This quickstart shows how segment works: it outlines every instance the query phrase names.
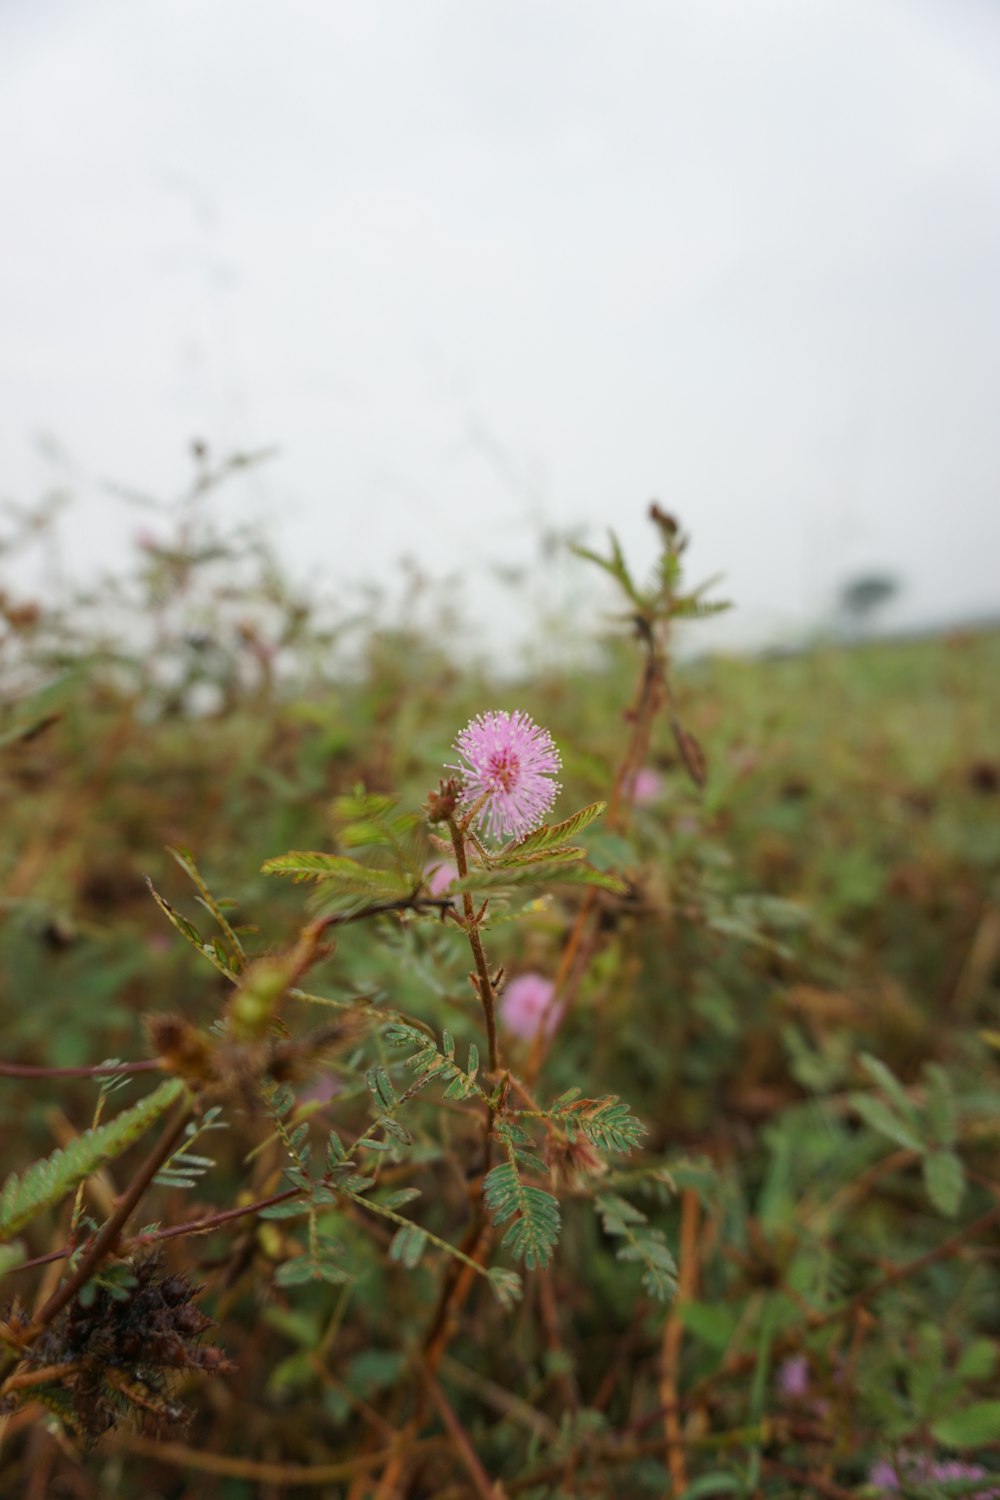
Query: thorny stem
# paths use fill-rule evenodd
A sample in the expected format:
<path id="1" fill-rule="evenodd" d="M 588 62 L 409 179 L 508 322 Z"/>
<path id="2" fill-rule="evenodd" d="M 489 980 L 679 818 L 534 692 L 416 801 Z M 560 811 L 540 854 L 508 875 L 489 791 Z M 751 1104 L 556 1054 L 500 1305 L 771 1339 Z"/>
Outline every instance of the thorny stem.
<path id="1" fill-rule="evenodd" d="M 495 993 L 479 931 L 479 923 L 471 893 L 465 891 L 463 895 L 464 929 L 468 937 L 476 967 L 478 991 L 480 995 L 487 1030 L 490 1072 L 497 1073 L 500 1067 L 495 1015 Z M 452 841 L 459 877 L 464 879 L 468 874 L 468 865 L 465 848 L 465 834 L 453 818 L 449 818 L 447 824 Z"/>
<path id="2" fill-rule="evenodd" d="M 423 1342 L 425 1364 L 433 1373 L 446 1351 L 452 1316 L 465 1301 L 474 1279 L 473 1265 L 481 1264 L 486 1252 L 489 1237 L 482 1192 L 482 1183 L 491 1166 L 495 1109 L 491 1104 L 488 1108 L 484 1134 L 484 1160 L 482 1178 L 473 1186 L 475 1194 L 472 1219 L 461 1246 L 461 1257 L 466 1263 L 453 1262 L 446 1274 L 435 1310 Z M 464 893 L 463 902 L 465 920 L 463 926 L 469 939 L 477 969 L 477 986 L 482 1002 L 487 1031 L 491 1073 L 499 1072 L 499 1052 L 497 1042 L 495 1016 L 495 993 L 480 935 L 471 893 Z M 464 822 L 458 825 L 452 817 L 448 823 L 460 879 L 468 874 L 465 844 Z"/>
<path id="3" fill-rule="evenodd" d="M 623 826 L 625 821 L 621 808 L 625 787 L 646 754 L 656 714 L 669 696 L 666 655 L 649 623 L 637 617 L 637 626 L 646 650 L 646 656 L 633 707 L 628 714 L 632 730 L 617 770 L 608 805 L 607 822 L 610 828 Z M 579 979 L 596 938 L 593 916 L 597 905 L 597 889 L 592 887 L 587 890 L 560 959 L 551 995 L 536 1031 L 526 1069 L 528 1082 L 537 1077 L 559 1028 L 568 1011 Z"/>

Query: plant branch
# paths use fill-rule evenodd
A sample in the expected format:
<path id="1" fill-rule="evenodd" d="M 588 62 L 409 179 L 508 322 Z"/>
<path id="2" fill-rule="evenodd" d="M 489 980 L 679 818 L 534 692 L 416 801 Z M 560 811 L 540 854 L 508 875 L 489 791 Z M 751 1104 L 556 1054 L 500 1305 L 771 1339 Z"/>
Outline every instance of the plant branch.
<path id="1" fill-rule="evenodd" d="M 55 1068 L 42 1066 L 26 1065 L 0 1061 L 0 1076 L 18 1078 L 48 1079 L 105 1077 L 112 1075 L 129 1075 L 161 1070 L 167 1066 L 163 1058 L 155 1058 L 110 1066 L 106 1063 L 99 1065 Z"/>
<path id="2" fill-rule="evenodd" d="M 122 1197 L 117 1208 L 84 1253 L 69 1279 L 60 1286 L 35 1317 L 25 1336 L 25 1344 L 30 1344 L 79 1292 L 102 1262 L 113 1250 L 129 1217 L 145 1194 L 157 1173 L 172 1154 L 183 1137 L 185 1127 L 191 1115 L 191 1099 L 185 1099 L 154 1149 L 140 1167 Z"/>

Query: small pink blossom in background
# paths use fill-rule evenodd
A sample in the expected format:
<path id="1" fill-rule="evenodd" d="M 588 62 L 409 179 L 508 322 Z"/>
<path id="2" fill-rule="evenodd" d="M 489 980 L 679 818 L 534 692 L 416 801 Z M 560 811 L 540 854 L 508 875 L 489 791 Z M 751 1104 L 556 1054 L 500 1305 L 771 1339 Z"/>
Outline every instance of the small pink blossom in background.
<path id="1" fill-rule="evenodd" d="M 807 1395 L 810 1387 L 810 1375 L 808 1359 L 805 1355 L 799 1355 L 784 1360 L 777 1371 L 777 1382 L 779 1390 L 784 1396 L 794 1399 L 801 1399 Z"/>
<path id="2" fill-rule="evenodd" d="M 462 802 L 468 806 L 486 798 L 476 817 L 477 827 L 493 838 L 521 837 L 540 823 L 552 805 L 561 787 L 553 778 L 562 761 L 548 730 L 538 727 L 526 712 L 488 711 L 473 719 L 458 736 L 454 745 L 462 763 L 446 767 L 460 772 L 464 779 Z"/>
<path id="3" fill-rule="evenodd" d="M 553 981 L 539 974 L 530 972 L 514 978 L 502 992 L 499 1003 L 499 1016 L 502 1026 L 513 1035 L 529 1041 L 536 1036 L 554 991 Z M 545 1020 L 546 1035 L 550 1035 L 554 1030 L 562 1014 L 562 1005 L 557 1005 L 550 1010 Z"/>
<path id="4" fill-rule="evenodd" d="M 140 529 L 132 535 L 135 546 L 141 550 L 151 553 L 161 551 L 161 544 L 155 533 L 147 529 Z"/>
<path id="5" fill-rule="evenodd" d="M 630 788 L 631 800 L 635 806 L 648 806 L 654 804 L 660 799 L 663 789 L 663 778 L 656 770 L 650 767 L 641 767 L 631 779 Z"/>
<path id="6" fill-rule="evenodd" d="M 883 1494 L 895 1492 L 899 1490 L 899 1477 L 895 1468 L 887 1460 L 880 1460 L 871 1467 L 868 1478 L 871 1485 L 879 1488 Z"/>
<path id="7" fill-rule="evenodd" d="M 971 1464 L 956 1460 L 932 1460 L 925 1456 L 901 1457 L 896 1467 L 884 1460 L 877 1462 L 869 1472 L 869 1484 L 879 1487 L 880 1500 L 891 1500 L 892 1496 L 900 1493 L 902 1483 L 900 1471 L 906 1482 L 968 1480 L 995 1478 L 978 1464 Z M 969 1500 L 1000 1500 L 1000 1487 L 991 1487 L 974 1492 Z"/>
<path id="8" fill-rule="evenodd" d="M 317 1103 L 324 1105 L 330 1103 L 342 1090 L 342 1085 L 338 1077 L 331 1073 L 317 1076 L 298 1096 L 298 1104 Z"/>
<path id="9" fill-rule="evenodd" d="M 437 898 L 446 892 L 453 881 L 458 878 L 458 869 L 454 862 L 437 863 L 433 862 L 424 867 L 424 882 L 431 897 Z"/>

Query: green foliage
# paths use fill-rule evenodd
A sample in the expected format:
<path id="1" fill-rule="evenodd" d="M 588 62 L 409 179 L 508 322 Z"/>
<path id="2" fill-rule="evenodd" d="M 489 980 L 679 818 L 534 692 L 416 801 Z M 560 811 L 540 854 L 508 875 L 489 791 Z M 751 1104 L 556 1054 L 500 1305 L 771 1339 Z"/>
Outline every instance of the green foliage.
<path id="1" fill-rule="evenodd" d="M 156 1174 L 154 1181 L 159 1185 L 187 1190 L 195 1188 L 206 1172 L 217 1164 L 213 1158 L 193 1153 L 190 1148 L 200 1136 L 210 1131 L 226 1129 L 228 1125 L 220 1118 L 222 1111 L 221 1106 L 212 1106 L 196 1121 L 190 1121 L 185 1128 L 184 1144 L 172 1154 Z"/>
<path id="2" fill-rule="evenodd" d="M 463 1070 L 456 1060 L 456 1043 L 450 1031 L 445 1030 L 440 1045 L 417 1028 L 398 1022 L 385 1027 L 384 1036 L 389 1045 L 397 1047 L 414 1046 L 418 1049 L 406 1059 L 406 1064 L 415 1074 L 415 1087 L 421 1088 L 433 1081 L 447 1081 L 444 1098 L 461 1100 L 476 1095 L 483 1097 L 483 1090 L 477 1082 L 479 1059 L 478 1048 L 473 1043 L 469 1049 L 467 1067 Z"/>
<path id="3" fill-rule="evenodd" d="M 961 1157 L 952 1148 L 957 1138 L 958 1112 L 951 1081 L 941 1065 L 929 1064 L 925 1067 L 926 1088 L 923 1109 L 913 1102 L 889 1068 L 877 1058 L 863 1053 L 860 1063 L 884 1096 L 857 1093 L 851 1097 L 855 1110 L 872 1129 L 898 1146 L 920 1157 L 924 1184 L 932 1204 L 944 1216 L 952 1218 L 958 1213 L 965 1191 L 966 1177 Z"/>
<path id="4" fill-rule="evenodd" d="M 467 891 L 478 894 L 513 889 L 523 892 L 539 891 L 554 886 L 588 886 L 609 891 L 614 894 L 623 894 L 626 888 L 620 879 L 577 862 L 582 851 L 570 849 L 556 859 L 550 850 L 540 859 L 529 858 L 525 863 L 514 866 L 504 865 L 494 867 L 478 866 L 472 868 L 467 876 L 452 883 L 451 890 L 456 893 Z"/>
<path id="5" fill-rule="evenodd" d="M 627 1153 L 639 1144 L 646 1128 L 616 1096 L 596 1100 L 578 1098 L 579 1091 L 574 1088 L 562 1095 L 551 1108 L 550 1117 L 560 1122 L 571 1141 L 578 1130 L 593 1145 L 605 1152 Z"/>
<path id="6" fill-rule="evenodd" d="M 170 1079 L 161 1084 L 155 1091 L 108 1122 L 86 1131 L 64 1149 L 58 1149 L 45 1159 L 34 1163 L 20 1175 L 11 1172 L 0 1191 L 0 1237 L 7 1241 L 29 1224 L 41 1212 L 59 1202 L 81 1182 L 132 1146 L 167 1109 L 185 1093 L 184 1085 L 179 1079 Z"/>
<path id="7" fill-rule="evenodd" d="M 486 1177 L 484 1187 L 486 1206 L 493 1222 L 498 1228 L 512 1220 L 502 1240 L 502 1245 L 509 1250 L 516 1261 L 523 1261 L 528 1270 L 546 1267 L 549 1263 L 560 1233 L 560 1213 L 558 1201 L 549 1191 L 523 1182 L 515 1157 L 512 1153 L 507 1162 L 494 1167 Z"/>
<path id="8" fill-rule="evenodd" d="M 662 1231 L 650 1225 L 644 1213 L 619 1195 L 606 1193 L 596 1196 L 595 1205 L 605 1234 L 625 1241 L 616 1251 L 617 1259 L 626 1262 L 637 1262 L 642 1268 L 642 1282 L 649 1294 L 661 1301 L 669 1300 L 676 1292 L 677 1268 L 675 1260 L 667 1245 Z"/>

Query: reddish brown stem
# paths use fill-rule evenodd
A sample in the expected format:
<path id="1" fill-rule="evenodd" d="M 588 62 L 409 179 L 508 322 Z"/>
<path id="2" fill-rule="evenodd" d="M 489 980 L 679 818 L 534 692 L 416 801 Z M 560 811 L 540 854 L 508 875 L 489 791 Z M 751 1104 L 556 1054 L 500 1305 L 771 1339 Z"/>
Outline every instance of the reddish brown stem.
<path id="1" fill-rule="evenodd" d="M 101 1065 L 57 1068 L 12 1063 L 0 1061 L 0 1076 L 19 1078 L 52 1079 L 71 1078 L 89 1078 L 116 1075 L 129 1075 L 161 1070 L 166 1066 L 162 1058 L 117 1064 L 110 1068 L 106 1063 Z"/>

